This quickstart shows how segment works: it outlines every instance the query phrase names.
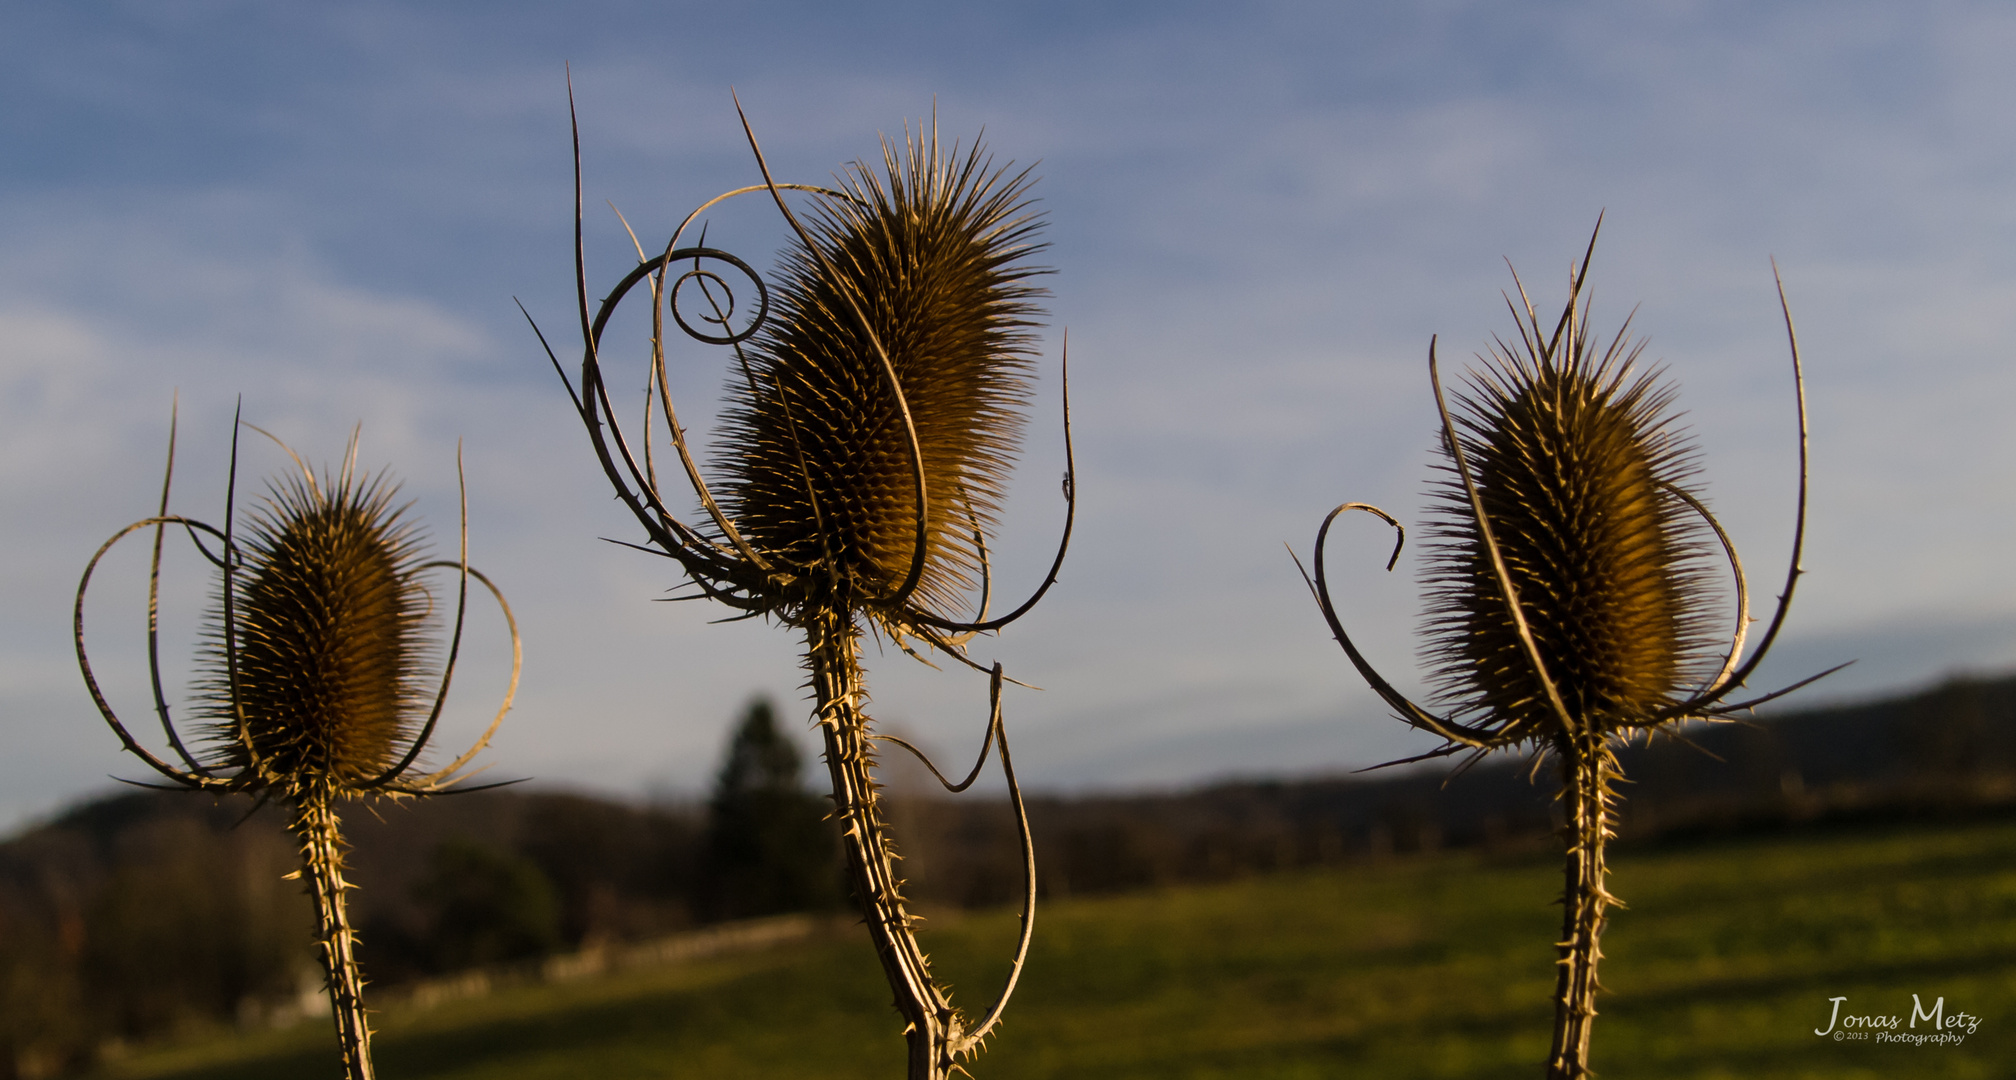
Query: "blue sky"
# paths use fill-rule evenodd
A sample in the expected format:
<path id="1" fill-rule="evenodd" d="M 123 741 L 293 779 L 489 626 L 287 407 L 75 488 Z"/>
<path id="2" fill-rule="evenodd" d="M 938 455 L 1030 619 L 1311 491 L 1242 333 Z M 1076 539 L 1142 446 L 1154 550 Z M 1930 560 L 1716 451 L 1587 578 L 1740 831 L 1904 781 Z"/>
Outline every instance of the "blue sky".
<path id="1" fill-rule="evenodd" d="M 1055 360 L 1069 328 L 1082 495 L 1079 541 L 1051 599 L 977 654 L 1046 689 L 1009 698 L 1019 767 L 1036 787 L 1178 784 L 1218 775 L 1336 771 L 1426 748 L 1380 708 L 1329 642 L 1282 545 L 1305 551 L 1325 510 L 1356 498 L 1417 521 L 1434 432 L 1424 361 L 1431 333 L 1457 362 L 1507 331 L 1508 258 L 1543 305 L 1554 303 L 1599 211 L 1608 213 L 1593 276 L 1597 325 L 1611 328 L 1633 307 L 1703 449 L 1707 491 L 1765 594 L 1784 572 L 1795 474 L 1790 384 L 1769 259 L 1778 258 L 1807 353 L 1814 461 L 1808 575 L 1769 682 L 1857 658 L 1815 701 L 2016 664 L 2016 501 L 2004 404 L 2016 396 L 2015 15 L 1990 4 L 1729 3 L 1115 4 L 269 4 L 10 5 L 0 16 L 0 725 L 0 822 L 21 822 L 137 771 L 95 719 L 69 654 L 75 577 L 98 542 L 153 507 L 172 394 L 183 401 L 177 509 L 219 517 L 231 407 L 322 461 L 362 422 L 364 463 L 394 468 L 442 546 L 453 538 L 455 441 L 467 450 L 473 557 L 510 592 L 526 632 L 525 688 L 493 756 L 497 773 L 625 792 L 702 790 L 731 715 L 755 692 L 799 700 L 793 635 L 773 625 L 709 626 L 722 612 L 650 602 L 676 583 L 669 564 L 597 540 L 639 538 L 607 490 L 513 296 L 564 341 L 572 324 L 565 65 L 571 63 L 582 123 L 592 290 L 606 289 L 634 260 L 610 200 L 652 245 L 695 204 L 756 177 L 728 92 L 738 92 L 780 178 L 816 182 L 935 111 L 942 132 L 1038 167 L 1053 275 L 1042 396 L 999 546 L 1006 591 L 1034 584 L 1059 519 Z M 870 658 L 877 716 L 955 757 L 978 739 L 985 685 L 893 654 Z M 1369 652 L 1415 687 L 1413 562 L 1382 576 L 1369 529 L 1335 549 Z M 122 706 L 144 720 L 138 547 L 109 563 L 90 610 L 92 641 Z M 767 268 L 782 232 L 754 199 L 717 215 L 709 239 Z M 496 627 L 483 623 L 457 691 L 457 735 L 475 726 L 498 679 Z M 209 584 L 186 556 L 168 593 L 171 688 Z M 691 348 L 674 385 L 696 431 L 710 418 L 725 359 Z M 248 446 L 248 480 L 277 471 L 277 451 Z"/>

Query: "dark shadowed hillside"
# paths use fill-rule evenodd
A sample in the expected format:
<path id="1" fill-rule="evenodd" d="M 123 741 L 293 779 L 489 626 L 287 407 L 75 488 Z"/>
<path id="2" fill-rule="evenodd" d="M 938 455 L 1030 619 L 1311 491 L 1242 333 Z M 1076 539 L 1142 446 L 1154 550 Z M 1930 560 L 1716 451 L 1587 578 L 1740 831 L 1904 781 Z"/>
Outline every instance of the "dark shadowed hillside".
<path id="1" fill-rule="evenodd" d="M 282 878 L 299 865 L 274 809 L 180 792 L 132 792 L 88 803 L 0 845 L 0 1076 L 49 1076 L 87 1063 L 105 1047 L 220 1023 L 259 1026 L 318 1008 L 320 978 L 309 951 L 310 913 L 297 884 Z M 705 807 L 638 805 L 582 795 L 509 789 L 350 811 L 346 818 L 366 970 L 381 987 L 474 965 L 509 963 L 592 944 L 648 938 L 736 911 L 722 908 Z M 1549 845 L 1553 778 L 1509 757 L 1448 776 L 1449 767 L 1290 782 L 1240 781 L 1182 793 L 1035 797 L 1029 804 L 1044 892 L 1061 896 L 1236 878 L 1292 867 L 1377 860 L 1450 845 L 1513 849 Z M 1855 706 L 1786 713 L 1756 724 L 1704 727 L 1625 752 L 1624 838 L 1774 827 L 1827 818 L 1970 813 L 2016 803 L 2016 677 L 1956 680 L 1927 692 Z M 930 906 L 980 906 L 1008 901 L 1021 889 L 1017 847 L 1005 799 L 974 795 L 958 799 L 893 799 L 913 897 Z M 831 852 L 806 849 L 804 873 L 832 873 Z"/>
<path id="2" fill-rule="evenodd" d="M 306 895 L 286 876 L 300 867 L 278 812 L 241 797 L 221 799 L 190 793 L 132 792 L 86 804 L 0 847 L 0 1075 L 50 1075 L 85 1062 L 103 1046 L 226 1022 L 257 1025 L 321 1008 L 319 971 L 309 950 L 312 921 Z M 474 964 L 520 959 L 590 941 L 645 936 L 691 924 L 698 815 L 685 809 L 639 807 L 576 795 L 496 792 L 349 812 L 351 879 L 367 968 L 381 985 Z"/>
<path id="3" fill-rule="evenodd" d="M 1046 892 L 1072 893 L 1223 879 L 1286 867 L 1365 859 L 1450 846 L 1520 846 L 1551 843 L 1554 778 L 1548 765 L 1507 755 L 1461 770 L 1459 756 L 1431 766 L 1302 781 L 1235 781 L 1181 793 L 1035 799 L 1030 805 Z M 1626 841 L 1683 833 L 1769 827 L 1824 818 L 1966 812 L 2016 801 L 2016 676 L 1956 679 L 1929 691 L 1856 705 L 1779 713 L 1752 723 L 1703 725 L 1626 750 L 1622 834 Z M 914 892 L 948 905 L 1007 900 L 1019 882 L 1009 817 L 1004 805 L 972 798 L 932 801 L 903 826 L 918 856 L 910 865 Z"/>

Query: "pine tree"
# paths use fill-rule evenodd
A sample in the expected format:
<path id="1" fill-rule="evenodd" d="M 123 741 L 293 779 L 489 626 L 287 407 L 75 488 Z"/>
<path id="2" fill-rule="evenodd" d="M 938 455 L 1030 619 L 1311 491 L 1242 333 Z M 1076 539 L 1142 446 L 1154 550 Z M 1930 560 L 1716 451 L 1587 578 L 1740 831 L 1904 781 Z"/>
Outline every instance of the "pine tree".
<path id="1" fill-rule="evenodd" d="M 804 789 L 802 756 L 796 744 L 779 729 L 771 702 L 759 698 L 751 703 L 730 738 L 709 805 L 703 901 L 708 915 L 719 920 L 830 907 L 839 900 L 837 846 L 819 799 Z"/>

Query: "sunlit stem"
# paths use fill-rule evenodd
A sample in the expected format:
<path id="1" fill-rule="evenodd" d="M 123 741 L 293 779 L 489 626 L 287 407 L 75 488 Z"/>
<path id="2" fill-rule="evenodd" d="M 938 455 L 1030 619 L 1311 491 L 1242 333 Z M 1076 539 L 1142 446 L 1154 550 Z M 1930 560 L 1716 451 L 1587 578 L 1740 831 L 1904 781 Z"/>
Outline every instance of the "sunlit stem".
<path id="1" fill-rule="evenodd" d="M 1564 815 L 1563 834 L 1568 849 L 1564 868 L 1563 925 L 1559 948 L 1554 1039 L 1547 1070 L 1548 1080 L 1580 1080 L 1587 1076 L 1590 1041 L 1596 1014 L 1597 973 L 1606 908 L 1616 900 L 1606 890 L 1605 842 L 1613 833 L 1611 781 L 1619 776 L 1618 764 L 1602 733 L 1582 732 L 1558 737 L 1555 747 L 1562 767 Z"/>
<path id="2" fill-rule="evenodd" d="M 300 795 L 289 825 L 299 843 L 317 922 L 318 952 L 324 968 L 336 1030 L 342 1050 L 346 1080 L 373 1080 L 375 1074 L 370 1055 L 370 1033 L 362 998 L 363 977 L 356 956 L 356 936 L 349 922 L 345 892 L 351 887 L 343 878 L 342 844 L 332 788 L 318 785 Z"/>
<path id="3" fill-rule="evenodd" d="M 847 872 L 900 1013 L 908 1025 L 909 1080 L 947 1080 L 953 1067 L 953 1048 L 961 1035 L 962 1019 L 931 977 L 928 959 L 917 941 L 901 895 L 895 855 L 883 820 L 873 772 L 874 757 L 859 658 L 859 632 L 844 608 L 814 612 L 807 620 L 808 650 L 807 659 L 833 788 L 834 816 L 840 822 Z"/>

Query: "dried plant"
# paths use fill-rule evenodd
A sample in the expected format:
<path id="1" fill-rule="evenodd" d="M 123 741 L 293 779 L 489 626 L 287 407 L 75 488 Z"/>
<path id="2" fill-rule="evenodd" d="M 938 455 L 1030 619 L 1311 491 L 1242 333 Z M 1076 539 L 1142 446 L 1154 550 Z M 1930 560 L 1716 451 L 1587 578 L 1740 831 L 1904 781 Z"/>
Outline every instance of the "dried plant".
<path id="1" fill-rule="evenodd" d="M 467 563 L 466 496 L 460 555 L 455 561 L 425 561 L 423 543 L 387 475 L 359 476 L 354 434 L 340 472 L 320 479 L 283 444 L 300 473 L 271 484 L 263 504 L 248 515 L 241 538 L 234 513 L 237 446 L 235 425 L 225 529 L 167 512 L 174 457 L 173 427 L 159 513 L 123 528 L 88 563 L 77 593 L 74 630 L 80 668 L 98 709 L 128 750 L 178 786 L 216 793 L 244 793 L 285 804 L 316 910 L 318 944 L 349 1080 L 373 1077 L 362 977 L 347 909 L 338 802 L 376 797 L 424 796 L 446 792 L 495 732 L 515 695 L 520 655 L 515 620 L 497 587 Z M 155 709 L 179 768 L 147 751 L 118 719 L 96 681 L 84 647 L 83 608 L 92 573 L 119 539 L 150 527 L 155 531 L 148 594 L 148 653 Z M 456 664 L 472 576 L 496 596 L 514 644 L 511 686 L 491 725 L 468 750 L 444 767 L 416 775 L 412 771 L 436 730 Z M 173 722 L 162 686 L 158 644 L 159 575 L 165 532 L 180 526 L 222 577 L 205 629 L 194 698 L 206 745 L 192 751 Z M 432 569 L 453 569 L 458 581 L 454 626 L 443 663 L 426 634 L 435 605 L 422 576 Z"/>
<path id="2" fill-rule="evenodd" d="M 1362 509 L 1396 529 L 1395 561 L 1405 532 L 1394 518 L 1370 504 L 1346 503 L 1328 514 L 1317 534 L 1310 587 L 1336 639 L 1368 683 L 1404 720 L 1445 740 L 1443 747 L 1409 762 L 1470 751 L 1469 763 L 1494 750 L 1523 746 L 1559 765 L 1567 853 L 1554 1040 L 1547 1065 L 1550 1079 L 1586 1076 L 1605 908 L 1618 902 L 1605 888 L 1604 848 L 1615 827 L 1617 746 L 1636 734 L 1671 733 L 1688 719 L 1723 720 L 1813 680 L 1739 703 L 1727 700 L 1756 669 L 1783 625 L 1801 569 L 1806 497 L 1806 418 L 1796 334 L 1779 288 L 1791 350 L 1800 432 L 1800 482 L 1791 567 L 1767 632 L 1746 661 L 1743 656 L 1749 617 L 1747 584 L 1735 547 L 1689 483 L 1696 472 L 1694 448 L 1675 424 L 1672 383 L 1638 364 L 1644 343 L 1629 341 L 1629 319 L 1600 355 L 1587 330 L 1588 304 L 1581 299 L 1595 242 L 1593 234 L 1561 316 L 1549 334 L 1520 286 L 1517 346 L 1498 340 L 1450 407 L 1443 393 L 1432 340 L 1428 365 L 1441 419 L 1442 476 L 1432 492 L 1424 649 L 1440 715 L 1405 698 L 1371 667 L 1344 630 L 1329 591 L 1323 556 L 1329 530 L 1340 514 Z M 1735 579 L 1735 629 L 1726 642 L 1717 634 L 1712 556 L 1718 546 Z"/>
<path id="3" fill-rule="evenodd" d="M 911 1078 L 945 1078 L 996 1026 L 1027 955 L 1036 891 L 1028 824 L 1001 720 L 1002 670 L 968 660 L 963 647 L 976 634 L 998 630 L 1030 610 L 1054 582 L 1068 545 L 1075 500 L 1065 391 L 1066 521 L 1052 567 L 1032 597 L 1008 614 L 990 619 L 987 540 L 1030 397 L 1037 268 L 1024 260 L 1038 248 L 1028 172 L 996 168 L 980 146 L 942 148 L 934 127 L 885 146 L 879 167 L 857 161 L 833 188 L 775 182 L 745 116 L 744 130 L 765 182 L 721 195 L 688 215 L 657 258 L 645 255 L 591 315 L 580 238 L 579 134 L 575 131 L 577 300 L 585 345 L 580 386 L 569 390 L 605 472 L 658 553 L 676 560 L 702 595 L 800 631 L 852 886 L 906 1025 Z M 863 634 L 878 636 L 917 656 L 934 651 L 990 675 L 990 717 L 975 769 L 958 785 L 930 766 L 947 790 L 964 791 L 977 777 L 996 741 L 1020 833 L 1026 881 L 1020 939 L 1001 995 L 978 1021 L 968 1021 L 933 975 L 903 898 L 874 772 L 876 740 L 923 755 L 903 740 L 873 733 L 860 661 Z M 695 464 L 666 386 L 666 312 L 693 339 L 733 347 L 736 362 L 718 440 L 722 495 L 717 500 Z M 774 291 L 741 259 L 706 246 L 680 247 L 685 228 L 722 199 L 767 191 L 796 236 Z M 602 332 L 618 304 L 639 282 L 648 284 L 654 312 L 641 460 L 616 421 L 600 362 Z M 691 526 L 673 516 L 659 487 L 650 434 L 651 412 L 658 411 L 707 523 Z M 730 268 L 755 291 L 755 311 L 736 313 L 734 294 L 716 268 Z M 939 614 L 977 589 L 978 615 L 967 621 Z M 689 320 L 679 304 L 688 287 L 704 300 L 706 314 Z M 785 199 L 786 190 L 809 194 L 814 207 L 802 220 Z"/>

